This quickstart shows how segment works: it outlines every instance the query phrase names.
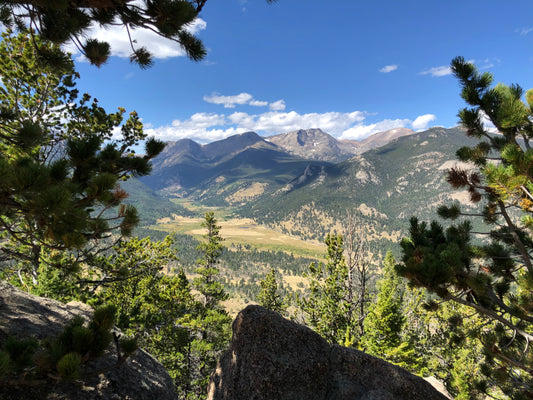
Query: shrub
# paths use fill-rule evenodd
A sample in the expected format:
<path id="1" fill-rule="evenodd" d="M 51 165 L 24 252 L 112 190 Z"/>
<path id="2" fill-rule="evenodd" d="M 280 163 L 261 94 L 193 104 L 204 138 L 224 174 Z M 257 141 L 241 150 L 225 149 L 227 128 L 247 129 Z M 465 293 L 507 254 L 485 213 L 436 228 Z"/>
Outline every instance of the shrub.
<path id="1" fill-rule="evenodd" d="M 67 381 L 71 381 L 77 379 L 79 375 L 82 359 L 80 354 L 75 352 L 71 352 L 63 356 L 57 364 L 57 372 L 61 378 Z"/>

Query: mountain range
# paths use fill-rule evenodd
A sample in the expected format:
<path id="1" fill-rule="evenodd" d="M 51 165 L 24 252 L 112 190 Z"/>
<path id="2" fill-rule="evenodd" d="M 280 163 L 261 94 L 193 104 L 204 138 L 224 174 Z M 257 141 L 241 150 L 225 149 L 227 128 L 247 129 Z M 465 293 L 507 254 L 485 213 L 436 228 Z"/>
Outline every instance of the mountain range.
<path id="1" fill-rule="evenodd" d="M 339 140 L 326 133 L 319 129 L 313 129 L 301 130 L 275 135 L 264 139 L 278 146 L 290 154 L 312 160 L 329 161 L 327 162 L 337 163 L 374 148 L 382 146 L 397 138 L 415 133 L 412 129 L 402 128 L 398 128 L 374 134 L 360 141 L 352 140 Z"/>
<path id="2" fill-rule="evenodd" d="M 189 139 L 184 139 L 168 143 L 163 153 L 153 161 L 153 173 L 142 181 L 151 188 L 168 196 L 189 197 L 205 201 L 219 201 L 224 193 L 224 201 L 233 205 L 239 198 L 248 199 L 276 189 L 304 171 L 312 161 L 315 167 L 338 163 L 370 149 L 380 146 L 400 137 L 415 133 L 408 129 L 400 128 L 378 133 L 362 141 L 339 140 L 319 129 L 300 130 L 263 138 L 254 132 L 248 132 L 204 145 L 199 144 Z"/>
<path id="3" fill-rule="evenodd" d="M 231 207 L 236 214 L 247 217 L 280 231 L 305 238 L 322 240 L 325 234 L 333 230 L 342 231 L 342 225 L 348 213 L 352 214 L 380 249 L 397 242 L 407 227 L 407 219 L 412 215 L 427 219 L 435 217 L 436 207 L 444 202 L 459 201 L 469 208 L 468 194 L 451 191 L 445 180 L 445 173 L 455 162 L 455 152 L 459 147 L 472 143 L 461 128 L 436 128 L 416 133 L 407 129 L 398 128 L 371 136 L 363 141 L 340 141 L 318 129 L 300 130 L 264 138 L 253 132 L 248 132 L 205 145 L 186 139 L 169 143 L 164 151 L 153 161 L 153 173 L 140 181 L 155 195 L 165 198 L 181 197 L 211 205 Z"/>

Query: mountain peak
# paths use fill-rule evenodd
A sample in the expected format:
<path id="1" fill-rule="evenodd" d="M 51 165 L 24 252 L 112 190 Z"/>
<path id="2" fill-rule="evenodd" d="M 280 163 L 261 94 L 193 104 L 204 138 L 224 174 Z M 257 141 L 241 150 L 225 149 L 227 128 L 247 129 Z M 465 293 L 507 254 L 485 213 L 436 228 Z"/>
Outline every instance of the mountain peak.
<path id="1" fill-rule="evenodd" d="M 263 138 L 253 131 L 251 131 L 233 135 L 224 139 L 210 143 L 203 147 L 204 153 L 207 158 L 212 159 L 225 156 L 239 152 L 259 142 L 264 142 Z"/>
<path id="2" fill-rule="evenodd" d="M 280 134 L 268 137 L 266 140 L 276 145 L 289 153 L 306 159 L 317 160 L 332 162 L 338 162 L 346 159 L 350 157 L 355 153 L 354 149 L 348 149 L 332 136 L 320 129 L 313 128 L 311 129 L 302 129 L 295 131 Z"/>

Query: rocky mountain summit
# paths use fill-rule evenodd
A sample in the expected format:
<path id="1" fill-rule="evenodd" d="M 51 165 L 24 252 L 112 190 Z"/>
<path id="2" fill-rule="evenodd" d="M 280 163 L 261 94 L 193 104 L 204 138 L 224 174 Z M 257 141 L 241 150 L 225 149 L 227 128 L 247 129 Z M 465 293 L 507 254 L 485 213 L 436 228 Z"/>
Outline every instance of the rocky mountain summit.
<path id="1" fill-rule="evenodd" d="M 73 382 L 64 382 L 52 379 L 31 380 L 19 379 L 15 381 L 0 382 L 0 400 L 42 400 L 46 399 L 63 400 L 149 400 L 153 399 L 164 400 L 177 400 L 172 379 L 162 365 L 149 354 L 141 350 L 119 366 L 115 366 L 117 358 L 115 349 L 111 346 L 103 356 L 85 364 L 82 378 Z M 66 304 L 32 295 L 18 289 L 0 280 L 0 348 L 9 337 L 23 338 L 30 336 L 40 340 L 57 336 L 74 316 L 79 315 L 88 319 L 92 313 L 91 307 L 79 302 L 73 302 Z"/>
<path id="2" fill-rule="evenodd" d="M 359 351 L 335 345 L 331 346 L 322 338 L 310 329 L 283 318 L 277 313 L 252 305 L 240 312 L 233 324 L 233 336 L 230 348 L 221 359 L 217 368 L 211 377 L 208 400 L 302 400 L 445 400 L 449 397 L 435 389 L 430 383 L 398 367 Z"/>
<path id="3" fill-rule="evenodd" d="M 290 154 L 311 160 L 325 161 L 334 163 L 343 161 L 358 153 L 358 143 L 354 141 L 340 141 L 319 129 L 300 130 L 276 135 L 265 138 L 268 141 L 278 146 L 286 151 Z"/>
<path id="4" fill-rule="evenodd" d="M 376 133 L 362 140 L 340 140 L 319 129 L 302 129 L 295 131 L 274 135 L 264 139 L 276 145 L 290 154 L 311 160 L 338 163 L 369 150 L 383 146 L 392 141 L 401 137 L 411 135 L 415 133 L 413 130 L 405 128 L 397 128 Z"/>

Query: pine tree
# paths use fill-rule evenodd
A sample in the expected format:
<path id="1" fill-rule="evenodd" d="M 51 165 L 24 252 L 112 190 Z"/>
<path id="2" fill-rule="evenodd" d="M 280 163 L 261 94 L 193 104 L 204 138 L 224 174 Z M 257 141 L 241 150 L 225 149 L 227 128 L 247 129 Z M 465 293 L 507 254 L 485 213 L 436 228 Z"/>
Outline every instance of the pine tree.
<path id="1" fill-rule="evenodd" d="M 0 259 L 21 262 L 16 266 L 20 279 L 28 271 L 35 284 L 41 264 L 49 259 L 49 252 L 56 250 L 76 252 L 74 261 L 89 260 L 90 247 L 99 245 L 114 232 L 124 236 L 130 235 L 138 220 L 136 208 L 123 204 L 128 195 L 120 186 L 120 182 L 132 176 L 147 175 L 151 170 L 150 160 L 162 151 L 164 144 L 153 139 L 146 140 L 146 156 L 135 156 L 133 147 L 146 138 L 139 118 L 134 111 L 123 123 L 125 109 L 109 114 L 86 93 L 79 101 L 75 81 L 77 75 L 72 62 L 58 47 L 25 35 L 13 36 L 6 32 L 0 45 L 0 75 L 3 84 L 0 88 L 0 147 L 3 156 L 0 163 Z M 62 68 L 52 67 L 38 56 L 35 44 L 58 56 L 62 61 Z M 121 129 L 122 138 L 111 140 L 116 128 Z M 67 266 L 55 264 L 54 268 L 71 268 Z"/>
<path id="2" fill-rule="evenodd" d="M 222 301 L 226 300 L 228 296 L 222 285 L 217 279 L 219 274 L 219 269 L 215 266 L 219 263 L 219 259 L 222 254 L 223 248 L 222 243 L 223 239 L 220 235 L 220 226 L 219 226 L 213 212 L 207 212 L 202 226 L 207 229 L 207 234 L 203 235 L 206 241 L 198 245 L 198 250 L 203 253 L 203 257 L 197 261 L 199 265 L 195 272 L 201 276 L 194 279 L 195 288 L 201 293 L 204 298 L 204 305 L 208 308 L 214 308 Z"/>
<path id="3" fill-rule="evenodd" d="M 188 357 L 194 366 L 194 372 L 191 376 L 191 392 L 189 398 L 197 399 L 205 397 L 210 373 L 216 366 L 217 361 L 222 352 L 227 346 L 230 336 L 230 329 L 231 319 L 220 303 L 229 297 L 219 279 L 219 271 L 216 267 L 223 252 L 222 238 L 219 226 L 213 212 L 207 212 L 202 226 L 206 228 L 207 232 L 204 236 L 206 242 L 201 243 L 197 248 L 203 253 L 203 257 L 198 260 L 199 267 L 195 270 L 200 276 L 193 280 L 193 284 L 202 297 L 201 307 L 195 315 L 191 315 L 189 320 L 183 321 L 183 325 L 189 329 L 190 335 L 190 344 L 188 350 Z"/>
<path id="4" fill-rule="evenodd" d="M 221 353 L 227 346 L 230 330 L 230 318 L 219 305 L 212 303 L 208 306 L 196 298 L 192 291 L 192 287 L 182 268 L 175 270 L 176 252 L 173 247 L 173 237 L 167 236 L 163 241 L 153 242 L 148 238 L 140 239 L 136 238 L 120 243 L 110 256 L 100 258 L 101 262 L 111 264 L 129 279 L 109 281 L 98 293 L 99 302 L 110 302 L 116 305 L 118 312 L 118 327 L 128 334 L 135 335 L 138 339 L 139 346 L 153 354 L 165 367 L 173 379 L 179 399 L 205 399 L 209 377 Z"/>
<path id="5" fill-rule="evenodd" d="M 414 284 L 425 288 L 446 300 L 461 304 L 476 312 L 486 328 L 477 330 L 476 335 L 483 345 L 486 363 L 480 367 L 490 383 L 499 385 L 505 393 L 514 398 L 525 398 L 533 396 L 533 355 L 530 344 L 533 337 L 533 266 L 532 262 L 533 192 L 533 150 L 529 147 L 533 133 L 533 90 L 526 93 L 526 104 L 522 100 L 523 90 L 517 85 L 508 86 L 501 84 L 492 87 L 493 75 L 486 73 L 480 74 L 475 67 L 461 58 L 452 60 L 452 71 L 462 84 L 462 97 L 471 106 L 460 111 L 459 116 L 468 136 L 479 140 L 476 146 L 459 148 L 457 155 L 460 160 L 476 165 L 472 170 L 456 167 L 449 171 L 448 180 L 453 187 L 467 189 L 472 202 L 482 209 L 477 213 L 465 213 L 458 204 L 440 207 L 439 215 L 452 221 L 462 217 L 466 220 L 451 225 L 445 229 L 438 222 L 426 223 L 411 219 L 410 238 L 402 240 L 403 262 L 396 270 Z M 474 241 L 471 220 L 481 219 L 479 234 L 484 234 L 486 239 L 481 245 Z M 497 133 L 485 126 L 484 118 L 490 119 Z"/>
<path id="6" fill-rule="evenodd" d="M 384 262 L 383 278 L 378 284 L 378 289 L 377 300 L 370 308 L 369 314 L 365 320 L 365 335 L 363 338 L 363 347 L 371 354 L 397 364 L 401 364 L 406 359 L 402 359 L 402 351 L 407 351 L 408 344 L 402 341 L 402 332 L 405 321 L 402 308 L 403 292 L 402 284 L 400 279 L 393 269 L 397 261 L 389 250 L 386 255 Z"/>
<path id="7" fill-rule="evenodd" d="M 320 263 L 312 263 L 309 267 L 309 271 L 305 275 L 309 281 L 309 292 L 306 297 L 302 297 L 298 300 L 299 306 L 303 314 L 305 323 L 330 342 L 349 346 L 355 344 L 354 333 L 357 322 L 354 310 L 354 304 L 348 301 L 348 289 L 347 284 L 348 270 L 344 258 L 343 239 L 341 235 L 332 235 L 328 234 L 325 241 L 327 248 L 326 264 Z"/>
<path id="8" fill-rule="evenodd" d="M 278 287 L 276 275 L 276 270 L 272 268 L 270 272 L 266 276 L 260 283 L 261 290 L 257 298 L 258 303 L 262 306 L 273 311 L 283 314 L 287 307 L 284 303 L 283 300 L 278 292 Z"/>
<path id="9" fill-rule="evenodd" d="M 178 43 L 192 60 L 199 61 L 205 57 L 206 51 L 202 41 L 191 34 L 187 28 L 199 15 L 207 2 L 206 0 L 65 0 L 14 0 L 2 2 L 0 6 L 0 22 L 9 27 L 15 26 L 23 31 L 27 25 L 36 31 L 45 40 L 61 45 L 70 40 L 92 64 L 99 66 L 106 62 L 111 52 L 109 43 L 88 36 L 93 25 L 97 24 L 102 27 L 123 26 L 132 49 L 130 60 L 145 68 L 152 64 L 152 56 L 148 49 L 136 46 L 135 40 L 131 36 L 131 31 L 137 29 L 147 29 L 165 38 Z M 41 55 L 51 61 L 55 61 L 55 56 L 46 51 L 46 48 L 39 48 Z M 266 0 L 271 2 L 276 0 Z"/>

